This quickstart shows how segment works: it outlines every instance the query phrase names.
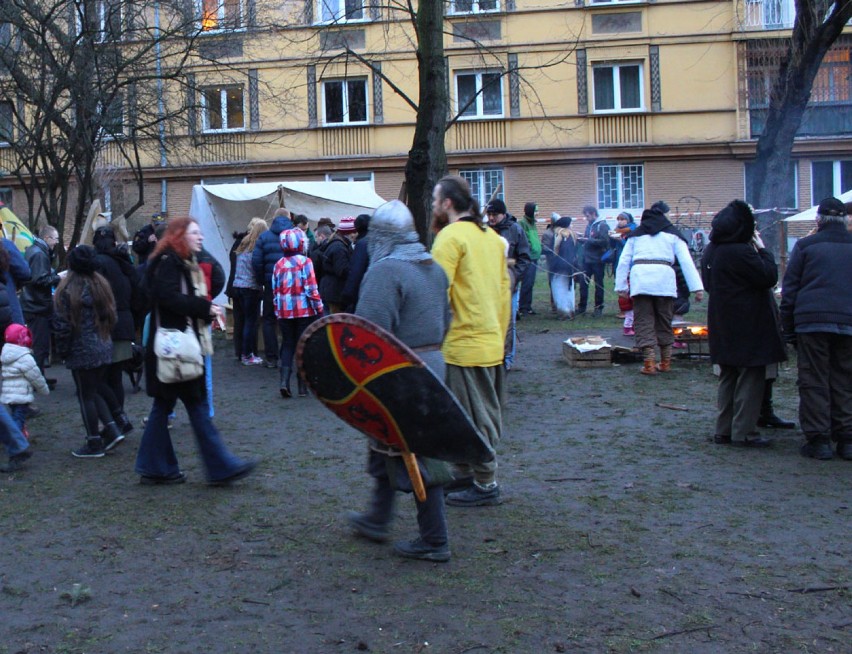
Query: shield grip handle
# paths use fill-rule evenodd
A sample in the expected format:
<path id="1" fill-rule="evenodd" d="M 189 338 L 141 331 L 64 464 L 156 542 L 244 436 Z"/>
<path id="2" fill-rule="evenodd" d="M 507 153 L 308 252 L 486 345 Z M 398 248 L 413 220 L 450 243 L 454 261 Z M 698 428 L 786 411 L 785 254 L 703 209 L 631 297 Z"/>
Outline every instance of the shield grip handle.
<path id="1" fill-rule="evenodd" d="M 404 452 L 402 457 L 407 469 L 416 498 L 421 502 L 426 502 L 426 492 L 423 480 L 414 454 L 410 452 Z"/>

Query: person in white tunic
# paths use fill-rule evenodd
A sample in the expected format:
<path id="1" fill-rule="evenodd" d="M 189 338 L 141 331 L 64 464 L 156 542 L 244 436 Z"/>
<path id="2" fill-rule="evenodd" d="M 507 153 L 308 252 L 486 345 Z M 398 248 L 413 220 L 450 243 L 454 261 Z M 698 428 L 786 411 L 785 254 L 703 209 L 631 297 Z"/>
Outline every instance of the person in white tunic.
<path id="1" fill-rule="evenodd" d="M 642 350 L 644 359 L 643 374 L 652 375 L 670 370 L 672 349 L 674 338 L 672 329 L 673 301 L 677 296 L 676 278 L 673 266 L 676 260 L 680 265 L 689 289 L 695 296 L 695 300 L 700 303 L 703 298 L 703 287 L 700 276 L 691 257 L 685 239 L 666 217 L 668 206 L 663 202 L 658 202 L 643 212 L 640 225 L 628 238 L 622 252 L 616 272 L 615 290 L 620 296 L 633 298 L 634 308 L 635 345 Z M 656 363 L 655 348 L 658 344 L 660 349 L 660 364 Z"/>

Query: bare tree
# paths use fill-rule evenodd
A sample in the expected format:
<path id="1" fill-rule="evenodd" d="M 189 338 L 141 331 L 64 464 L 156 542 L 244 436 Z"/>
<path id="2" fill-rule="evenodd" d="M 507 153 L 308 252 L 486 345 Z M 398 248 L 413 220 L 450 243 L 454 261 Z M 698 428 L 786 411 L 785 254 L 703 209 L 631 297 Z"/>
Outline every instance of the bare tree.
<path id="1" fill-rule="evenodd" d="M 757 142 L 756 157 L 752 170 L 753 202 L 761 208 L 783 206 L 788 189 L 788 167 L 795 137 L 810 99 L 814 82 L 825 55 L 841 34 L 844 27 L 852 18 L 852 3 L 847 0 L 795 0 L 796 15 L 790 40 L 771 89 L 765 126 Z M 772 229 L 773 213 L 764 213 L 761 217 L 761 229 L 768 230 Z"/>

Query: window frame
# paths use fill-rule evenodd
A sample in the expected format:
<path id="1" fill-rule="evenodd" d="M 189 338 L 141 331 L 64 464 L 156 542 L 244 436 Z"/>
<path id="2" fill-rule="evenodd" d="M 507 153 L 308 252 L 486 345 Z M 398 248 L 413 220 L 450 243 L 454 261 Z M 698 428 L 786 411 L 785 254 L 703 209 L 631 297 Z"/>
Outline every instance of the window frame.
<path id="1" fill-rule="evenodd" d="M 605 62 L 597 62 L 592 64 L 592 75 L 591 73 L 593 113 L 597 115 L 636 113 L 646 112 L 645 73 L 645 62 L 641 60 L 627 60 L 629 61 Z M 621 68 L 638 67 L 639 71 L 638 77 L 639 85 L 639 106 L 626 108 L 621 106 Z M 613 70 L 612 89 L 614 107 L 610 109 L 598 109 L 597 104 L 597 85 L 595 79 L 595 70 L 611 68 Z"/>
<path id="2" fill-rule="evenodd" d="M 491 69 L 483 70 L 464 70 L 455 72 L 454 99 L 454 109 L 458 120 L 483 120 L 505 118 L 504 77 L 503 71 Z M 482 75 L 498 75 L 498 88 L 500 103 L 500 114 L 483 114 L 484 99 Z M 475 77 L 475 102 L 470 107 L 476 107 L 476 113 L 472 115 L 462 115 L 459 88 L 460 77 Z"/>
<path id="3" fill-rule="evenodd" d="M 11 211 L 13 211 L 12 201 L 14 197 L 14 193 L 12 188 L 8 187 L 0 187 L 0 202 L 7 208 Z"/>
<path id="4" fill-rule="evenodd" d="M 634 212 L 643 210 L 644 206 L 645 186 L 644 162 L 620 162 L 616 163 L 600 163 L 595 165 L 595 193 L 599 210 L 616 211 L 629 211 Z M 641 171 L 641 190 L 636 207 L 625 203 L 624 183 L 625 169 L 635 168 Z M 606 191 L 601 186 L 601 174 L 603 168 L 616 168 L 616 185 L 617 201 L 613 207 L 605 196 Z"/>
<path id="5" fill-rule="evenodd" d="M 229 19 L 226 13 L 226 8 L 227 0 L 210 0 L 217 3 L 216 20 L 216 27 L 205 28 L 205 21 L 204 4 L 206 0 L 194 0 L 195 13 L 197 17 L 198 28 L 201 34 L 216 34 L 224 32 L 245 31 L 248 14 L 247 0 L 232 0 L 237 4 L 238 10 L 237 20 L 233 22 L 233 25 L 229 24 Z"/>
<path id="6" fill-rule="evenodd" d="M 0 133 L 0 147 L 9 147 L 12 145 L 12 141 L 15 137 L 15 108 L 12 102 L 4 100 L 0 102 L 0 107 L 9 107 L 8 116 L 8 125 L 10 132 L 10 139 L 5 139 Z"/>
<path id="7" fill-rule="evenodd" d="M 505 168 L 491 166 L 490 167 L 459 169 L 458 174 L 467 181 L 471 189 L 471 194 L 478 202 L 483 209 L 491 199 L 491 195 L 499 185 L 500 190 L 493 198 L 498 199 L 505 200 L 506 195 L 505 178 Z M 476 176 L 475 180 L 472 178 Z"/>
<path id="8" fill-rule="evenodd" d="M 317 7 L 315 24 L 322 25 L 358 23 L 369 22 L 369 7 L 366 0 L 360 0 L 361 10 L 361 17 L 353 18 L 346 17 L 346 0 L 335 0 L 337 9 L 331 18 L 324 18 L 324 10 L 328 3 L 326 0 L 317 0 Z"/>
<path id="9" fill-rule="evenodd" d="M 98 102 L 97 108 L 100 118 L 100 129 L 102 138 L 108 141 L 125 138 L 128 136 L 127 130 L 128 126 L 128 110 L 124 94 L 118 94 L 113 98 L 113 102 L 119 102 L 120 122 L 120 130 L 116 131 L 107 128 L 107 119 L 109 114 L 110 108 L 104 106 L 103 102 Z"/>
<path id="10" fill-rule="evenodd" d="M 326 173 L 325 177 L 325 181 L 330 182 L 369 182 L 374 184 L 374 174 L 371 170 L 367 172 L 338 172 Z"/>
<path id="11" fill-rule="evenodd" d="M 357 126 L 369 125 L 371 120 L 370 111 L 370 87 L 368 77 L 352 76 L 354 77 L 334 78 L 325 79 L 321 80 L 321 101 L 323 116 L 323 126 L 332 127 Z M 329 122 L 327 114 L 326 95 L 327 86 L 331 84 L 342 84 L 342 108 L 343 122 Z M 350 82 L 359 82 L 363 84 L 364 90 L 365 117 L 364 120 L 349 120 L 350 107 L 348 102 Z"/>
<path id="12" fill-rule="evenodd" d="M 450 0 L 448 8 L 447 16 L 461 16 L 497 13 L 502 11 L 501 2 L 500 0 L 484 0 L 495 4 L 494 8 L 482 9 L 480 5 L 481 0 L 470 0 L 471 4 L 471 8 L 468 10 L 464 9 L 460 10 L 456 8 L 456 0 Z"/>
<path id="13" fill-rule="evenodd" d="M 811 161 L 811 181 L 810 185 L 811 199 L 811 204 L 815 205 L 828 196 L 817 197 L 814 184 L 815 180 L 814 169 L 815 165 L 828 163 L 832 164 L 832 168 L 831 191 L 830 196 L 838 197 L 846 191 L 852 190 L 852 186 L 844 190 L 842 186 L 842 175 L 844 164 L 849 167 L 850 175 L 852 175 L 852 158 L 848 159 L 823 159 Z"/>
<path id="14" fill-rule="evenodd" d="M 208 134 L 229 133 L 242 132 L 246 131 L 246 97 L 245 88 L 240 84 L 222 84 L 220 85 L 207 85 L 200 88 L 202 133 Z M 241 94 L 242 102 L 242 125 L 238 127 L 224 127 L 228 124 L 227 97 L 228 89 L 239 89 Z M 207 103 L 207 92 L 214 89 L 219 89 L 219 94 L 220 104 L 219 108 L 221 113 L 223 127 L 219 128 L 211 128 L 209 125 L 209 109 Z"/>

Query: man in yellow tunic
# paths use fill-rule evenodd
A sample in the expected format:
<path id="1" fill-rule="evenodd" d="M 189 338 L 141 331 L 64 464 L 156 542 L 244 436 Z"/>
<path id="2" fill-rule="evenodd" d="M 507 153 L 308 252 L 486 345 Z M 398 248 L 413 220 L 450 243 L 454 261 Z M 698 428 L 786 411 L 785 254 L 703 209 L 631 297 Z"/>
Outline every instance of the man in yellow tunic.
<path id="1" fill-rule="evenodd" d="M 446 176 L 439 181 L 433 192 L 433 212 L 437 224 L 447 224 L 436 236 L 432 251 L 433 258 L 444 269 L 449 281 L 449 299 L 453 318 L 442 348 L 447 367 L 446 383 L 479 429 L 495 449 L 502 432 L 502 402 L 506 371 L 503 366 L 504 340 L 510 317 L 510 285 L 507 271 L 504 239 L 484 224 L 466 181 L 462 177 Z M 470 481 L 469 488 L 447 495 L 447 504 L 457 506 L 483 506 L 501 504 L 500 489 L 496 479 L 497 459 L 487 464 L 458 466 L 457 479 Z"/>

